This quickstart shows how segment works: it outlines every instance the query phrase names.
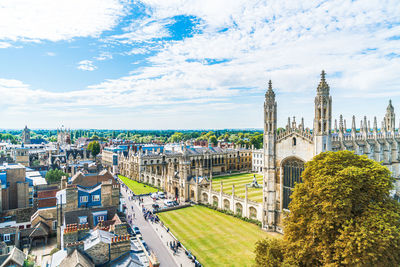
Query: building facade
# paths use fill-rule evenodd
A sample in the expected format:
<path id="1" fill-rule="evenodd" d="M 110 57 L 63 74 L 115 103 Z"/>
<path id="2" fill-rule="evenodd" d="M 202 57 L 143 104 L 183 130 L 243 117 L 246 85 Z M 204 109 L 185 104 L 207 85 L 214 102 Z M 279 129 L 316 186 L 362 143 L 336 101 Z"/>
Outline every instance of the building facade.
<path id="1" fill-rule="evenodd" d="M 263 225 L 270 230 L 282 231 L 282 222 L 284 211 L 288 211 L 288 206 L 290 202 L 290 196 L 296 183 L 301 181 L 301 174 L 304 169 L 304 163 L 308 161 L 321 152 L 347 150 L 353 151 L 359 155 L 366 155 L 371 159 L 381 162 L 391 170 L 394 177 L 399 177 L 400 169 L 400 130 L 395 128 L 395 116 L 394 109 L 390 100 L 380 129 L 378 128 L 376 116 L 371 124 L 365 116 L 357 127 L 354 115 L 352 119 L 351 129 L 346 128 L 346 120 L 341 116 L 332 123 L 332 99 L 329 86 L 325 78 L 325 74 L 323 70 L 314 101 L 315 111 L 313 125 L 313 129 L 305 128 L 303 118 L 299 124 L 294 119 L 288 118 L 288 123 L 284 129 L 277 133 L 277 104 L 270 80 L 269 87 L 265 95 L 264 110 L 264 165 L 263 169 L 264 177 L 263 194 L 264 216 Z"/>
<path id="2" fill-rule="evenodd" d="M 178 147 L 173 147 L 172 150 L 144 150 L 140 147 L 137 151 L 131 150 L 125 157 L 124 153 L 119 153 L 118 168 L 121 174 L 135 180 L 151 184 L 164 190 L 172 195 L 181 201 L 186 201 L 190 200 L 197 201 L 200 187 L 208 186 L 210 181 L 214 175 L 228 174 L 234 172 L 251 172 L 252 158 L 250 149 L 241 148 L 233 149 L 224 149 L 217 147 L 195 147 L 182 144 Z"/>

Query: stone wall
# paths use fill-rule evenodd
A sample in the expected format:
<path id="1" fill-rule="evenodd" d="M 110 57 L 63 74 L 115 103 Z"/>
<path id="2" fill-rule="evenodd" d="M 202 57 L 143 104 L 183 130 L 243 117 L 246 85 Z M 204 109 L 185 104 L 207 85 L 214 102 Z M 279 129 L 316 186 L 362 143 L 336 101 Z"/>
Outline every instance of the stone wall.
<path id="1" fill-rule="evenodd" d="M 126 253 L 127 252 L 129 252 L 131 248 L 131 245 L 129 236 L 123 236 L 122 235 L 121 240 L 115 240 L 119 238 L 114 238 L 112 244 L 111 242 L 110 251 L 110 260 L 113 260 Z"/>

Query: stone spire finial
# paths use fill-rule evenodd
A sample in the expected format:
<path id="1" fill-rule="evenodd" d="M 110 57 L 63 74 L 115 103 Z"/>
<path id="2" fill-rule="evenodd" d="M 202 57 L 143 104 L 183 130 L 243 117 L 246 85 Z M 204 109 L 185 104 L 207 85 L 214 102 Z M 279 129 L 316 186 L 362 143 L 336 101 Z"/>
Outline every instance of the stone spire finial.
<path id="1" fill-rule="evenodd" d="M 337 133 L 338 131 L 337 125 L 337 121 L 335 118 L 334 127 L 334 132 Z"/>
<path id="2" fill-rule="evenodd" d="M 368 128 L 367 122 L 367 118 L 368 117 L 364 116 L 364 120 L 363 127 L 365 129 L 363 129 L 365 133 L 368 133 L 369 129 Z"/>
<path id="3" fill-rule="evenodd" d="M 363 120 L 361 120 L 360 123 L 360 132 L 363 133 L 364 126 L 363 125 Z"/>
<path id="4" fill-rule="evenodd" d="M 377 125 L 377 119 L 375 115 L 374 119 L 373 128 L 373 132 L 376 133 L 377 133 L 378 130 Z"/>
<path id="5" fill-rule="evenodd" d="M 265 95 L 265 98 L 271 99 L 275 99 L 275 94 L 272 88 L 272 82 L 273 81 L 269 80 L 268 85 L 268 89 Z"/>
<path id="6" fill-rule="evenodd" d="M 354 131 L 355 133 L 356 129 L 355 117 L 353 114 L 352 121 L 352 130 L 351 128 L 352 132 Z"/>
<path id="7" fill-rule="evenodd" d="M 324 70 L 322 70 L 321 75 L 321 79 L 319 84 L 317 88 L 317 93 L 320 94 L 329 94 L 329 86 L 326 81 L 325 76 L 326 74 Z"/>
<path id="8" fill-rule="evenodd" d="M 343 117 L 344 116 L 340 115 L 339 120 L 339 129 L 342 133 L 343 131 Z"/>
<path id="9" fill-rule="evenodd" d="M 387 109 L 388 110 L 389 110 L 393 111 L 394 109 L 394 107 L 393 107 L 391 99 L 390 98 L 389 103 Z"/>
<path id="10" fill-rule="evenodd" d="M 347 128 L 346 121 L 344 118 L 344 131 L 347 132 Z"/>
<path id="11" fill-rule="evenodd" d="M 292 128 L 291 127 L 291 124 L 290 117 L 288 117 L 288 129 Z"/>

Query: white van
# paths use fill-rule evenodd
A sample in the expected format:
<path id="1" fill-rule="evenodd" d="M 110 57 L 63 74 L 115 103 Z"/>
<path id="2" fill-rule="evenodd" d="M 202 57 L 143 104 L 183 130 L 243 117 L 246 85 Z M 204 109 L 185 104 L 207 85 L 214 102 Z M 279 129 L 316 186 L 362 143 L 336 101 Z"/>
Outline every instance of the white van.
<path id="1" fill-rule="evenodd" d="M 172 200 L 164 200 L 164 205 L 168 207 L 170 207 L 174 206 L 174 204 Z"/>
<path id="2" fill-rule="evenodd" d="M 158 192 L 158 197 L 161 199 L 165 199 L 165 195 L 164 192 Z"/>

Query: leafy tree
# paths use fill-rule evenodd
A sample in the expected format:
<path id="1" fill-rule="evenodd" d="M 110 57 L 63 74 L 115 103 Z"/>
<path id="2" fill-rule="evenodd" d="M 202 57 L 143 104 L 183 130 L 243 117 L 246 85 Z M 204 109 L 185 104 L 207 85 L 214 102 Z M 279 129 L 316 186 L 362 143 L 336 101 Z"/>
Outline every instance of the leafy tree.
<path id="1" fill-rule="evenodd" d="M 91 141 L 88 145 L 87 150 L 91 151 L 92 156 L 95 158 L 100 152 L 100 145 L 98 141 Z"/>
<path id="2" fill-rule="evenodd" d="M 215 147 L 218 143 L 218 141 L 215 135 L 211 135 L 213 136 L 210 136 L 208 142 L 209 140 L 209 143 L 213 144 Z"/>
<path id="3" fill-rule="evenodd" d="M 170 142 L 175 143 L 177 143 L 183 140 L 183 134 L 180 132 L 175 132 L 170 138 Z"/>
<path id="4" fill-rule="evenodd" d="M 255 250 L 255 266 L 266 267 L 281 267 L 284 260 L 284 243 L 282 239 L 274 238 L 267 238 L 260 240 L 256 243 Z"/>
<path id="5" fill-rule="evenodd" d="M 34 160 L 32 163 L 32 167 L 39 167 L 40 165 L 40 161 L 38 160 Z"/>
<path id="6" fill-rule="evenodd" d="M 99 136 L 95 135 L 92 135 L 91 139 L 95 140 L 99 140 Z"/>
<path id="7" fill-rule="evenodd" d="M 306 163 L 306 168 L 302 174 L 303 183 L 296 184 L 289 207 L 290 211 L 287 215 L 284 224 L 286 247 L 286 257 L 294 264 L 302 266 L 400 266 L 400 208 L 398 203 L 390 197 L 389 191 L 393 188 L 394 177 L 392 178 L 388 169 L 377 162 L 369 159 L 365 156 L 359 156 L 349 151 L 341 151 L 339 152 L 328 152 L 317 155 L 313 160 Z"/>
<path id="8" fill-rule="evenodd" d="M 51 168 L 46 174 L 45 178 L 48 183 L 53 183 L 60 182 L 63 175 L 64 176 L 69 176 L 61 170 L 57 169 L 52 170 Z"/>

